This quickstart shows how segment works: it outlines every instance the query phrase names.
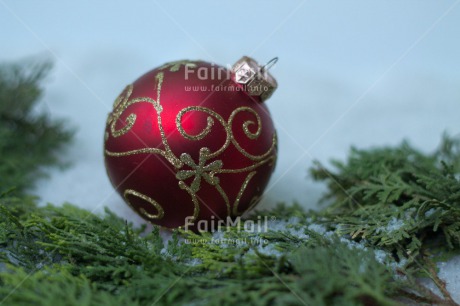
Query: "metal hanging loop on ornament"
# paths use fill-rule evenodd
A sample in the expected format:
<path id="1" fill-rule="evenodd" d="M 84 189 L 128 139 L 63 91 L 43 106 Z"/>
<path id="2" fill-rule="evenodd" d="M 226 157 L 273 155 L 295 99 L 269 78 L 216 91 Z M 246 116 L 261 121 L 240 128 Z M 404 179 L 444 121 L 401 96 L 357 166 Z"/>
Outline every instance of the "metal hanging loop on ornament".
<path id="1" fill-rule="evenodd" d="M 260 68 L 259 72 L 262 74 L 267 71 L 271 68 L 277 63 L 278 59 L 278 57 L 275 57 L 269 61 L 263 66 Z"/>

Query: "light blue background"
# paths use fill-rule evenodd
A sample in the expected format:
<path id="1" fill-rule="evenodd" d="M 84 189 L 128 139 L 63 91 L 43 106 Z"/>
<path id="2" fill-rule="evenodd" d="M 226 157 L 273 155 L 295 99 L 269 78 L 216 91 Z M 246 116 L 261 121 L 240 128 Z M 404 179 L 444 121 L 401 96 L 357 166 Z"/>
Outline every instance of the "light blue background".
<path id="1" fill-rule="evenodd" d="M 105 120 L 113 101 L 123 87 L 145 72 L 168 61 L 183 59 L 201 59 L 225 65 L 233 63 L 243 55 L 250 55 L 262 63 L 277 55 L 280 60 L 272 72 L 280 86 L 268 103 L 278 130 L 280 146 L 278 164 L 262 205 L 267 207 L 278 201 L 290 202 L 295 199 L 307 207 L 314 207 L 323 187 L 307 179 L 307 170 L 314 158 L 325 162 L 331 158 L 345 158 L 350 145 L 365 147 L 396 144 L 406 138 L 419 148 L 429 152 L 435 148 L 443 131 L 460 133 L 460 5 L 454 1 L 195 1 L 0 1 L 0 60 L 13 61 L 35 56 L 53 58 L 56 66 L 46 84 L 46 94 L 41 107 L 54 116 L 64 117 L 79 129 L 76 142 L 65 158 L 74 162 L 74 166 L 65 172 L 53 171 L 51 179 L 41 182 L 36 191 L 44 201 L 59 204 L 66 200 L 99 212 L 104 204 L 131 220 L 139 221 L 113 192 L 105 173 L 102 155 L 102 142 Z"/>

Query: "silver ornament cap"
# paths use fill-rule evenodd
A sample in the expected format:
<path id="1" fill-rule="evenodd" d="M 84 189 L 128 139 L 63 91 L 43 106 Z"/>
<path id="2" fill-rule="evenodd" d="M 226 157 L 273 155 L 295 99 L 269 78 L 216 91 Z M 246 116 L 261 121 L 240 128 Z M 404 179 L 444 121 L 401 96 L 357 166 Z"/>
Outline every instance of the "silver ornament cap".
<path id="1" fill-rule="evenodd" d="M 232 80 L 236 83 L 243 87 L 244 91 L 251 96 L 259 96 L 262 102 L 263 102 L 269 98 L 277 88 L 277 83 L 273 76 L 268 71 L 278 60 L 277 56 L 271 60 L 266 64 L 262 66 L 258 64 L 255 60 L 247 56 L 244 56 L 232 66 Z"/>

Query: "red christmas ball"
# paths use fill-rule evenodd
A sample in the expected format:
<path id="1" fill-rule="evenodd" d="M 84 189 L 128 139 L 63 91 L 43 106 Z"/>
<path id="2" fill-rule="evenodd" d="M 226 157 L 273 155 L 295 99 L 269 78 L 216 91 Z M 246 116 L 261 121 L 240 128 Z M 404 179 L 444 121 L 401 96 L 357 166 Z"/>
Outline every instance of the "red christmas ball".
<path id="1" fill-rule="evenodd" d="M 108 117 L 105 134 L 105 162 L 108 175 L 112 184 L 129 205 L 141 216 L 152 223 L 170 228 L 180 227 L 186 225 L 193 227 L 199 220 L 217 220 L 240 215 L 256 205 L 274 169 L 277 153 L 276 133 L 268 109 L 262 100 L 268 97 L 277 85 L 269 74 L 256 69 L 251 59 L 244 57 L 237 67 L 229 69 L 202 61 L 184 61 L 168 63 L 145 74 L 124 89 L 114 103 L 113 110 Z M 252 88 L 245 87 L 252 84 Z"/>

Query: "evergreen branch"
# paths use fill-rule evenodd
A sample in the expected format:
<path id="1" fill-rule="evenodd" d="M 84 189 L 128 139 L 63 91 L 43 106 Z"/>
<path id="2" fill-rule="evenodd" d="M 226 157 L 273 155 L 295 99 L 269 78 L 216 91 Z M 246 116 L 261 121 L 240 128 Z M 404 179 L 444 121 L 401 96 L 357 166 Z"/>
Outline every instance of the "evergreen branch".
<path id="1" fill-rule="evenodd" d="M 40 84 L 51 67 L 50 63 L 46 62 L 41 64 L 30 63 L 26 65 L 4 64 L 0 65 L 0 193 L 12 187 L 16 187 L 16 192 L 22 193 L 33 185 L 37 178 L 46 174 L 42 166 L 49 166 L 61 163 L 57 153 L 66 144 L 70 142 L 73 132 L 67 128 L 62 120 L 51 120 L 47 114 L 35 112 L 43 93 Z"/>

